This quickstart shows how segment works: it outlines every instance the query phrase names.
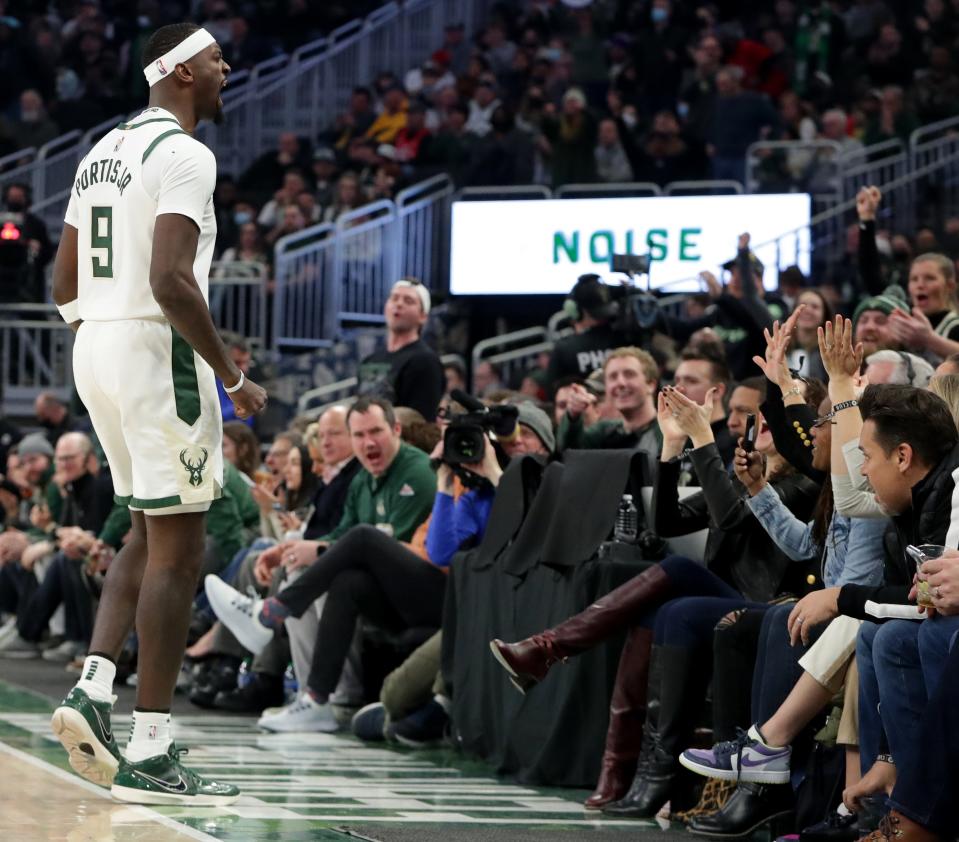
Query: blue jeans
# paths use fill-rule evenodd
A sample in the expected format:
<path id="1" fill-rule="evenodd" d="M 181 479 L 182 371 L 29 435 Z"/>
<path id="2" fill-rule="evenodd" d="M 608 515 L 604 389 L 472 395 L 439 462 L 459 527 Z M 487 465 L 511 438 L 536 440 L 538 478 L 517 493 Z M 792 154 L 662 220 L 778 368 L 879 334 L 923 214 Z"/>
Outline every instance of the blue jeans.
<path id="1" fill-rule="evenodd" d="M 937 689 L 954 635 L 959 629 L 959 617 L 936 617 L 924 621 L 892 620 L 881 625 L 867 622 L 860 628 L 856 655 L 859 672 L 861 766 L 864 774 L 873 764 L 881 749 L 883 733 L 897 767 L 905 769 L 916 768 L 923 761 L 919 738 L 920 722 L 929 697 Z"/>
<path id="2" fill-rule="evenodd" d="M 955 838 L 959 825 L 955 809 L 956 794 L 959 790 L 959 765 L 955 762 L 959 754 L 959 646 L 952 645 L 951 651 L 943 665 L 942 671 L 935 679 L 935 688 L 929 692 L 929 702 L 923 712 L 918 738 L 922 748 L 922 763 L 917 767 L 908 767 L 898 764 L 896 785 L 891 798 L 891 805 L 914 821 L 946 838 Z M 948 638 L 948 625 L 943 624 L 940 629 L 930 630 L 929 634 Z M 926 635 L 920 635 L 920 651 L 924 649 Z M 931 621 L 924 621 L 923 626 L 932 625 Z M 929 651 L 930 656 L 935 657 L 936 653 Z"/>

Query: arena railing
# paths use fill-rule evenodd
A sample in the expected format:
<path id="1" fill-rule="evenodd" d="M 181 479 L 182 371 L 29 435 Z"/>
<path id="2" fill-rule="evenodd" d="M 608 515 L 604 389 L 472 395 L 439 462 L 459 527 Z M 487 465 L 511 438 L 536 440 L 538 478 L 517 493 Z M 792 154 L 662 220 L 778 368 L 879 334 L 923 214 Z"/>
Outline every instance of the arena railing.
<path id="1" fill-rule="evenodd" d="M 265 347 L 267 340 L 267 298 L 268 270 L 264 264 L 247 261 L 220 262 L 212 268 L 209 284 L 209 301 L 211 314 L 217 327 L 243 336 L 254 346 Z"/>
<path id="2" fill-rule="evenodd" d="M 562 185 L 554 191 L 554 198 L 588 198 L 605 197 L 610 195 L 623 196 L 663 196 L 663 189 L 656 183 L 619 182 L 621 183 L 599 183 L 589 184 L 581 183 Z"/>
<path id="3" fill-rule="evenodd" d="M 453 21 L 464 23 L 468 37 L 484 22 L 491 0 L 412 0 L 384 4 L 365 18 L 353 20 L 324 37 L 298 48 L 290 55 L 282 54 L 258 63 L 253 69 L 234 72 L 223 97 L 227 120 L 220 126 L 202 124 L 195 135 L 210 146 L 217 156 L 219 171 L 238 176 L 251 162 L 274 146 L 279 133 L 291 130 L 312 139 L 346 106 L 353 86 L 371 84 L 377 72 L 385 68 L 396 68 L 405 73 L 441 46 L 444 25 Z M 17 180 L 31 185 L 35 203 L 69 190 L 77 163 L 89 149 L 97 127 L 81 136 L 62 135 L 46 146 L 63 151 L 64 166 L 47 173 L 43 148 L 23 149 L 0 160 L 0 187 Z M 128 117 L 120 113 L 101 124 L 108 130 Z"/>
<path id="4" fill-rule="evenodd" d="M 39 304 L 0 304 L 0 396 L 2 403 L 1 412 L 10 415 L 33 415 L 33 402 L 40 391 L 51 391 L 63 400 L 70 399 L 73 381 L 72 366 L 73 332 L 59 317 L 53 305 Z"/>

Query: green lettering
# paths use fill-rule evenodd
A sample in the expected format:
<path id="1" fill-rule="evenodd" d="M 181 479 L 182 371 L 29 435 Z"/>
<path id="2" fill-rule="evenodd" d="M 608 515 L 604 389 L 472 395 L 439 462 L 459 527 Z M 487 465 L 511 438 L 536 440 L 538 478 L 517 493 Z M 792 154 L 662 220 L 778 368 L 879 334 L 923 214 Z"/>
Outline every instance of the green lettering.
<path id="1" fill-rule="evenodd" d="M 696 248 L 697 244 L 693 242 L 692 238 L 702 233 L 702 228 L 683 228 L 680 234 L 680 255 L 679 259 L 685 261 L 697 261 L 701 259 L 700 254 L 693 254 L 692 250 Z"/>
<path id="2" fill-rule="evenodd" d="M 553 242 L 553 263 L 556 264 L 560 263 L 560 251 L 564 252 L 566 259 L 573 263 L 579 262 L 579 232 L 574 232 L 569 241 L 563 232 L 555 232 Z"/>
<path id="3" fill-rule="evenodd" d="M 594 232 L 590 238 L 590 258 L 593 263 L 608 263 L 614 250 L 614 245 L 613 232 L 606 230 Z M 605 251 L 601 253 L 598 248 L 599 244 L 605 241 Z"/>
<path id="4" fill-rule="evenodd" d="M 113 278 L 112 260 L 113 256 L 112 241 L 112 207 L 107 206 L 99 207 L 91 207 L 91 250 L 99 250 L 103 252 L 102 256 L 91 256 L 92 262 L 92 273 L 94 278 Z"/>
<path id="5" fill-rule="evenodd" d="M 90 183 L 92 184 L 96 183 L 98 179 L 98 175 L 99 165 L 97 162 L 92 162 L 89 169 L 90 171 Z"/>
<path id="6" fill-rule="evenodd" d="M 647 235 L 646 243 L 650 251 L 651 260 L 665 260 L 668 254 L 668 231 L 664 229 L 651 229 Z"/>

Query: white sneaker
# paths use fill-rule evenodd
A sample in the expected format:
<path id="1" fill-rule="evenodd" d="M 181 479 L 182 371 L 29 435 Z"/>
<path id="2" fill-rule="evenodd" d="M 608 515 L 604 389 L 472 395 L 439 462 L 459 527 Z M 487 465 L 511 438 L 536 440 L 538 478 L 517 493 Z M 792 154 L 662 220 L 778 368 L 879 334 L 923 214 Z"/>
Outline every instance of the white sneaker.
<path id="1" fill-rule="evenodd" d="M 257 723 L 259 727 L 272 732 L 311 732 L 332 733 L 338 730 L 339 726 L 328 704 L 319 704 L 307 693 L 303 693 L 295 702 L 284 707 L 276 714 L 261 716 Z"/>
<path id="2" fill-rule="evenodd" d="M 243 646 L 253 654 L 259 654 L 273 639 L 274 631 L 261 623 L 257 617 L 264 600 L 256 600 L 244 595 L 226 583 L 216 575 L 208 574 L 204 581 L 206 595 L 218 619 L 230 630 Z"/>
<path id="3" fill-rule="evenodd" d="M 2 626 L 0 626 L 0 646 L 2 646 L 17 636 L 17 619 L 15 615 L 4 622 Z"/>

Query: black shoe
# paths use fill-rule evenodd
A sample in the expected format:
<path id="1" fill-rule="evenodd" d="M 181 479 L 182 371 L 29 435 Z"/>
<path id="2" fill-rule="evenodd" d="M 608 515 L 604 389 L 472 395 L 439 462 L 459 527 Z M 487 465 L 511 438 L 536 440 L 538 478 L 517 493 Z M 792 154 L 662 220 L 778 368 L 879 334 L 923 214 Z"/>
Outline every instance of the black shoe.
<path id="1" fill-rule="evenodd" d="M 788 788 L 740 782 L 722 809 L 712 814 L 693 818 L 688 825 L 690 831 L 703 836 L 737 838 L 749 835 L 762 825 L 772 822 L 783 823 L 790 818 L 792 811 L 789 799 L 791 791 L 787 794 L 782 791 Z"/>
<path id="2" fill-rule="evenodd" d="M 433 698 L 427 704 L 392 725 L 392 734 L 401 744 L 415 748 L 421 748 L 442 743 L 446 735 L 450 720 L 445 708 Z"/>
<path id="3" fill-rule="evenodd" d="M 252 673 L 247 683 L 241 688 L 235 688 L 218 692 L 213 699 L 212 706 L 217 709 L 241 713 L 261 713 L 265 708 L 284 705 L 284 690 L 282 677 L 259 673 Z"/>
<path id="4" fill-rule="evenodd" d="M 193 688 L 189 694 L 189 698 L 192 703 L 203 708 L 212 708 L 214 700 L 220 691 L 228 691 L 237 687 L 237 673 L 241 662 L 238 658 L 227 656 L 220 656 L 203 663 L 200 671 L 195 680 Z"/>
<path id="5" fill-rule="evenodd" d="M 804 829 L 800 832 L 800 842 L 846 842 L 859 839 L 863 834 L 859 828 L 857 814 L 842 815 L 833 811 L 825 820 Z"/>

